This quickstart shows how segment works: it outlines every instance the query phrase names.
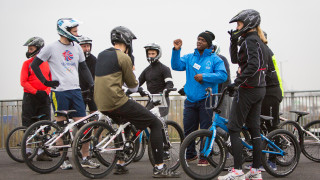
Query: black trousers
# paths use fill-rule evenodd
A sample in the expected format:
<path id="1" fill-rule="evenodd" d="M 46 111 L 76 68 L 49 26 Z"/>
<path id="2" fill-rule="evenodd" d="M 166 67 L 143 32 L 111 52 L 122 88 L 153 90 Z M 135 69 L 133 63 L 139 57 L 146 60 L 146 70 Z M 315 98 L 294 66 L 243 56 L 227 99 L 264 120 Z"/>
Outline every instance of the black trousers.
<path id="1" fill-rule="evenodd" d="M 125 103 L 125 104 L 118 108 L 112 111 L 102 111 L 102 113 L 108 116 L 114 120 L 115 122 L 119 124 L 125 122 L 130 122 L 137 128 L 143 130 L 148 127 L 149 127 L 151 131 L 150 138 L 153 154 L 153 155 L 155 159 L 155 164 L 159 164 L 163 163 L 163 148 L 162 123 L 159 119 L 143 106 L 135 101 L 130 99 Z"/>
<path id="2" fill-rule="evenodd" d="M 28 93 L 24 92 L 22 104 L 22 125 L 28 127 L 34 123 L 35 122 L 32 118 L 31 120 L 32 117 L 40 115 L 45 114 L 45 116 L 41 117 L 41 120 L 49 120 L 51 119 L 50 112 L 50 99 L 48 95 L 47 97 L 42 99 L 38 99 L 35 95 Z"/>

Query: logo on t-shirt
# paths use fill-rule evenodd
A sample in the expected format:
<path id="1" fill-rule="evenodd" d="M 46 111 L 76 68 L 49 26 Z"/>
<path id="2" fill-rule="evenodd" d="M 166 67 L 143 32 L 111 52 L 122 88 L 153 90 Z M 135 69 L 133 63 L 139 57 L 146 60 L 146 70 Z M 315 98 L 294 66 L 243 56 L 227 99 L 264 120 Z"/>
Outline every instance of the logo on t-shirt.
<path id="1" fill-rule="evenodd" d="M 66 50 L 63 54 L 64 57 L 66 61 L 69 61 L 73 59 L 73 54 L 68 50 Z"/>

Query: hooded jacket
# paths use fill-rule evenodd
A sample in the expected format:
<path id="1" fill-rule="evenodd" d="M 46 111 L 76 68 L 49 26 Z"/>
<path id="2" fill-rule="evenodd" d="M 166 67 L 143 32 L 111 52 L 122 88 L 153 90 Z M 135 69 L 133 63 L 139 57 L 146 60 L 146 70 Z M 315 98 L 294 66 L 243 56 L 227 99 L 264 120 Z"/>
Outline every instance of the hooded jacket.
<path id="1" fill-rule="evenodd" d="M 206 98 L 206 93 L 205 88 L 211 87 L 213 93 L 217 93 L 218 89 L 218 84 L 226 81 L 228 76 L 225 68 L 224 63 L 215 53 L 211 53 L 212 49 L 205 49 L 201 56 L 199 52 L 196 48 L 194 52 L 180 57 L 181 49 L 176 51 L 173 47 L 171 62 L 172 69 L 178 71 L 186 71 L 186 83 L 184 87 L 184 90 L 186 94 L 188 101 L 193 102 L 197 102 Z M 197 82 L 193 77 L 197 74 L 202 74 L 203 79 L 201 83 Z"/>

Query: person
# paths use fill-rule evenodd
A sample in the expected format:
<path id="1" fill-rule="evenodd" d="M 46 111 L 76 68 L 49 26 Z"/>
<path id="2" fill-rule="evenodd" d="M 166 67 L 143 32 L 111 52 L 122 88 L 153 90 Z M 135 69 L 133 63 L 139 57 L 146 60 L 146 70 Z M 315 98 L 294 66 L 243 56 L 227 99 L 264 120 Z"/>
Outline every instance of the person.
<path id="1" fill-rule="evenodd" d="M 277 129 L 280 122 L 279 115 L 280 104 L 282 100 L 284 94 L 283 92 L 282 81 L 280 75 L 279 69 L 277 65 L 277 62 L 273 53 L 271 49 L 267 46 L 268 52 L 269 52 L 268 57 L 268 67 L 266 73 L 266 93 L 262 102 L 261 111 L 261 115 L 269 116 L 273 117 L 272 122 L 268 121 L 264 122 L 267 128 L 267 132 L 269 133 L 274 130 Z M 274 159 L 272 156 L 268 162 L 270 166 L 274 169 L 276 169 L 275 157 Z M 249 164 L 245 166 L 245 169 L 250 169 L 252 165 L 253 164 Z M 262 165 L 258 170 L 265 171 L 265 170 Z M 267 33 L 263 32 L 265 36 L 267 40 Z M 268 41 L 263 42 L 267 45 Z"/>
<path id="2" fill-rule="evenodd" d="M 229 131 L 232 149 L 234 157 L 234 168 L 227 175 L 218 177 L 219 180 L 243 179 L 262 179 L 261 171 L 258 170 L 261 164 L 261 148 L 260 125 L 261 104 L 265 94 L 265 73 L 268 53 L 267 48 L 261 39 L 265 40 L 261 29 L 259 25 L 261 20 L 260 14 L 256 10 L 250 9 L 242 11 L 232 18 L 229 23 L 237 22 L 237 29 L 229 31 L 231 38 L 230 50 L 231 62 L 239 65 L 237 76 L 233 83 L 227 86 L 230 95 L 236 93 L 232 103 L 229 119 L 227 126 Z M 245 123 L 250 133 L 253 146 L 253 163 L 252 167 L 248 173 L 244 174 L 242 170 L 242 146 L 240 136 L 240 132 L 244 123 Z M 242 37 L 241 42 L 238 41 L 240 36 Z M 238 43 L 240 47 L 238 52 Z"/>
<path id="3" fill-rule="evenodd" d="M 176 39 L 173 43 L 174 47 L 172 51 L 171 66 L 173 70 L 180 71 L 186 71 L 186 83 L 184 87 L 184 91 L 186 95 L 186 99 L 184 103 L 183 121 L 185 137 L 198 129 L 200 123 L 200 129 L 207 129 L 210 127 L 213 113 L 206 110 L 206 106 L 210 107 L 208 101 L 206 105 L 206 88 L 211 87 L 213 93 L 217 93 L 218 89 L 218 84 L 227 80 L 227 73 L 223 62 L 215 53 L 211 53 L 211 48 L 213 37 L 204 31 L 197 36 L 197 47 L 194 52 L 180 57 L 182 43 L 182 39 Z M 191 146 L 187 148 L 186 159 L 189 161 L 193 161 L 199 159 L 198 166 L 208 166 L 210 165 L 204 157 L 198 157 L 195 150 L 195 146 Z"/>
<path id="4" fill-rule="evenodd" d="M 179 173 L 170 170 L 163 162 L 163 139 L 161 130 L 162 128 L 162 124 L 157 117 L 140 104 L 127 97 L 122 87 L 124 82 L 131 92 L 137 92 L 139 86 L 139 82 L 133 72 L 133 65 L 129 54 L 132 52 L 132 41 L 137 38 L 129 29 L 123 26 L 118 26 L 111 30 L 111 41 L 114 46 L 103 51 L 98 55 L 96 67 L 94 95 L 94 99 L 99 111 L 113 119 L 116 123 L 125 122 L 130 122 L 138 129 L 144 129 L 149 127 L 151 131 L 150 142 L 151 142 L 153 154 L 155 158 L 155 166 L 153 169 L 153 177 L 180 177 Z M 115 174 L 123 174 L 128 173 L 128 169 L 124 165 L 123 157 L 121 157 L 116 166 Z"/>
<path id="5" fill-rule="evenodd" d="M 139 86 L 142 86 L 146 81 L 148 91 L 152 94 L 157 94 L 161 93 L 165 90 L 163 89 L 173 88 L 174 86 L 173 82 L 170 68 L 165 65 L 159 61 L 161 57 L 162 53 L 161 48 L 158 44 L 152 43 L 150 43 L 144 47 L 146 51 L 147 61 L 151 64 L 140 74 L 139 79 Z M 161 107 L 159 108 L 161 116 L 162 117 L 166 116 L 168 114 L 169 110 L 170 103 L 168 94 L 167 96 L 166 94 L 166 99 L 168 107 Z M 154 105 L 150 104 L 147 108 L 152 110 L 153 106 Z"/>
<path id="6" fill-rule="evenodd" d="M 79 43 L 84 53 L 85 59 L 86 57 L 85 61 L 89 69 L 93 79 L 94 81 L 95 73 L 96 58 L 92 53 L 91 55 L 92 45 L 92 41 L 90 38 L 83 36 L 79 38 L 80 43 Z M 95 111 L 97 111 L 97 107 L 93 99 L 93 95 L 94 94 L 90 93 L 90 89 L 85 89 L 88 88 L 88 84 L 86 84 L 85 77 L 83 77 L 81 73 L 79 75 L 80 87 L 82 91 L 87 91 L 84 93 L 82 93 L 83 99 L 84 99 L 85 107 L 88 106 L 89 112 L 92 113 Z"/>
<path id="7" fill-rule="evenodd" d="M 53 88 L 51 97 L 53 104 L 54 111 L 75 109 L 77 111 L 69 115 L 76 121 L 86 116 L 85 107 L 79 85 L 79 74 L 78 67 L 90 88 L 93 88 L 93 81 L 89 70 L 85 62 L 84 54 L 79 44 L 78 35 L 78 31 L 79 21 L 71 18 L 62 18 L 57 21 L 57 31 L 61 38 L 57 41 L 44 47 L 36 57 L 31 65 L 32 69 L 41 82 L 45 85 Z M 89 143 L 83 145 L 82 152 L 83 161 L 81 163 L 83 167 L 98 168 L 100 165 L 94 162 L 88 157 L 89 153 Z M 39 67 L 45 60 L 49 64 L 52 75 L 52 82 L 45 79 Z M 64 127 L 65 118 L 56 113 L 56 121 L 59 126 Z M 61 167 L 61 169 L 72 169 L 72 166 L 67 157 Z"/>
<path id="8" fill-rule="evenodd" d="M 25 56 L 29 59 L 24 62 L 21 70 L 20 79 L 21 86 L 22 86 L 24 91 L 22 103 L 22 126 L 28 127 L 35 122 L 32 117 L 36 116 L 43 115 L 40 120 L 51 120 L 50 105 L 50 100 L 49 96 L 50 92 L 50 88 L 42 84 L 30 67 L 31 63 L 33 62 L 35 57 L 40 51 L 44 46 L 44 40 L 40 37 L 32 37 L 23 45 L 28 47 L 28 50 Z M 49 67 L 48 63 L 44 63 L 39 67 L 46 79 L 51 80 L 51 76 Z M 52 161 L 52 159 L 44 153 L 43 149 L 38 149 L 38 155 L 36 159 L 38 161 Z M 31 155 L 31 150 L 28 146 L 25 152 L 29 155 Z"/>

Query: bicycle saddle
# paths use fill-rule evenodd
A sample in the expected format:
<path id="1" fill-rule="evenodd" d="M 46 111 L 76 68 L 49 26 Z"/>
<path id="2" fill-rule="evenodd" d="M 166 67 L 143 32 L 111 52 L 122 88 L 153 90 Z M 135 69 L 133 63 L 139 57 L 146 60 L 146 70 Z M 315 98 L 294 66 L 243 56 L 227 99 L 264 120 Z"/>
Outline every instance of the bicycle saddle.
<path id="1" fill-rule="evenodd" d="M 295 113 L 300 116 L 304 116 L 309 114 L 309 112 L 299 111 L 290 111 L 288 112 Z"/>
<path id="2" fill-rule="evenodd" d="M 61 116 L 65 116 L 70 114 L 71 113 L 76 112 L 76 110 L 59 110 L 54 112 Z"/>
<path id="3" fill-rule="evenodd" d="M 273 117 L 269 116 L 260 115 L 260 118 L 266 121 L 274 120 L 273 119 Z"/>

